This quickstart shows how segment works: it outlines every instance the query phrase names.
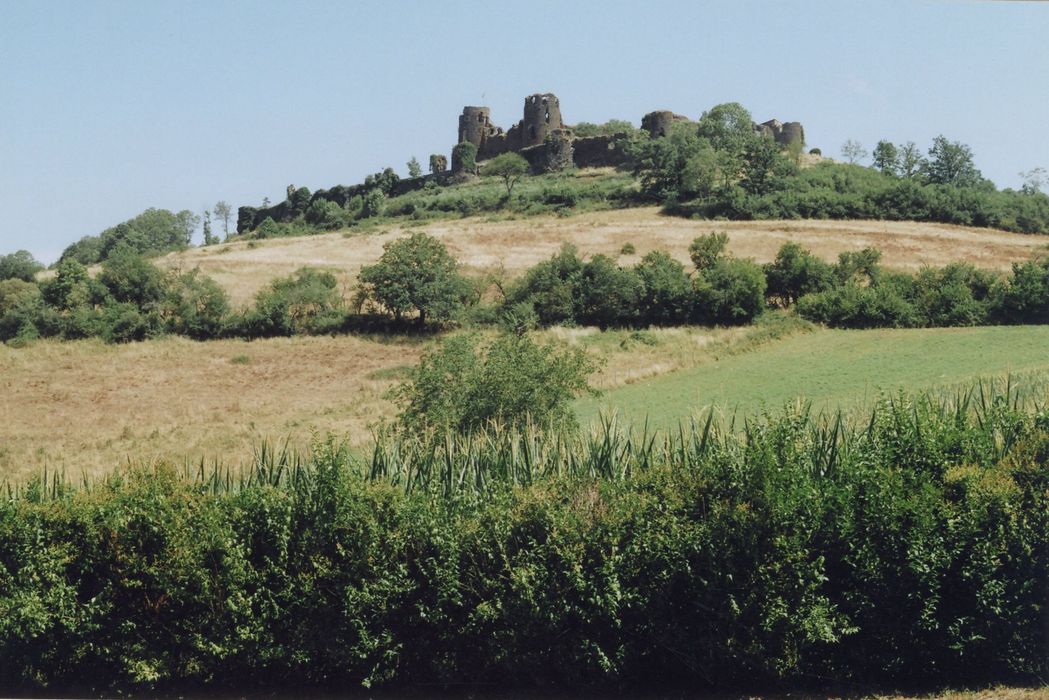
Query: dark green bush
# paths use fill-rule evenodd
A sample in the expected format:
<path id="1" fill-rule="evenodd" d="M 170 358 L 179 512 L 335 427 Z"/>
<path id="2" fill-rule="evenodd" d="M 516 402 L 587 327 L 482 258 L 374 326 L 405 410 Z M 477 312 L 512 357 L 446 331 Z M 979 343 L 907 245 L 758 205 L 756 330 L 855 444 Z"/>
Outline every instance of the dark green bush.
<path id="1" fill-rule="evenodd" d="M 871 416 L 823 420 L 801 413 L 747 420 L 745 436 L 702 424 L 649 441 L 632 438 L 610 426 L 593 436 L 505 430 L 435 441 L 383 434 L 363 466 L 330 442 L 283 471 L 267 460 L 232 485 L 221 472 L 181 475 L 169 467 L 123 471 L 83 491 L 39 480 L 0 502 L 0 683 L 5 695 L 169 695 L 186 688 L 245 691 L 381 685 L 396 691 L 502 689 L 650 693 L 683 688 L 717 695 L 764 689 L 933 687 L 1035 682 L 1046 673 L 1045 587 L 1049 565 L 1049 419 L 1020 409 L 1014 397 L 979 389 L 947 405 L 941 399 L 884 401 Z"/>
<path id="2" fill-rule="evenodd" d="M 760 265 L 747 260 L 727 258 L 718 260 L 710 267 L 700 272 L 694 282 L 693 301 L 693 318 L 700 322 L 735 325 L 750 322 L 765 309 L 766 280 Z"/>
<path id="3" fill-rule="evenodd" d="M 36 273 L 43 270 L 44 266 L 40 263 L 28 251 L 20 250 L 7 255 L 0 255 L 0 282 L 11 279 L 17 279 L 27 282 L 34 282 Z"/>
<path id="4" fill-rule="evenodd" d="M 640 306 L 643 284 L 635 270 L 618 266 L 611 258 L 603 255 L 596 255 L 582 267 L 577 285 L 578 295 L 575 320 L 581 324 L 596 326 L 602 328 L 628 326 L 638 322 L 640 315 Z"/>
<path id="5" fill-rule="evenodd" d="M 346 317 L 343 300 L 339 292 L 336 278 L 330 272 L 304 267 L 289 277 L 277 279 L 257 294 L 254 308 L 248 311 L 240 322 L 240 332 L 250 337 L 286 336 L 300 334 L 322 334 L 334 332 L 340 329 Z"/>

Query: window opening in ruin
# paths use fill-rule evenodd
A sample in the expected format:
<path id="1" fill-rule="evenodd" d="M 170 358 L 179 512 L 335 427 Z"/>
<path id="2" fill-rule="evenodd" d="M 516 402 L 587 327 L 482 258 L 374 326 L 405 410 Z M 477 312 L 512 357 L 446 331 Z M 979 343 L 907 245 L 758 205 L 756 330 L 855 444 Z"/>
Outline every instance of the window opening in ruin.
<path id="1" fill-rule="evenodd" d="M 529 132 L 530 138 L 534 139 L 536 136 L 536 131 L 534 125 L 530 125 L 529 128 Z"/>
<path id="2" fill-rule="evenodd" d="M 483 114 L 479 114 L 478 117 L 478 121 L 481 123 L 485 122 L 484 121 L 484 116 Z"/>
<path id="3" fill-rule="evenodd" d="M 550 114 L 548 110 L 545 114 L 545 119 L 546 123 L 549 123 L 550 121 Z"/>

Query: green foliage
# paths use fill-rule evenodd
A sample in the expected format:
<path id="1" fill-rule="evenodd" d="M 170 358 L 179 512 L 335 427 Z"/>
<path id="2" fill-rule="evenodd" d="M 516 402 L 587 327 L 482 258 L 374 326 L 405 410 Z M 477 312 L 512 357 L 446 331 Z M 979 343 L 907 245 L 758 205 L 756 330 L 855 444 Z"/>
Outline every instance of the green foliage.
<path id="1" fill-rule="evenodd" d="M 698 123 L 697 132 L 698 136 L 707 140 L 712 148 L 718 153 L 719 164 L 727 179 L 734 179 L 741 171 L 747 157 L 747 153 L 760 138 L 755 132 L 753 120 L 750 113 L 739 103 L 726 103 L 718 105 L 703 113 Z"/>
<path id="2" fill-rule="evenodd" d="M 673 325 L 683 323 L 689 318 L 691 299 L 691 283 L 683 265 L 663 251 L 652 251 L 644 256 L 635 269 L 642 286 L 639 312 L 641 321 L 646 324 L 663 325 Z"/>
<path id="3" fill-rule="evenodd" d="M 588 388 L 587 379 L 596 367 L 583 350 L 536 344 L 527 334 L 503 334 L 489 344 L 482 344 L 475 335 L 458 335 L 447 339 L 424 357 L 407 382 L 393 392 L 400 403 L 399 423 L 410 431 L 440 429 L 467 431 L 479 429 L 493 422 L 506 426 L 519 428 L 529 424 L 571 426 L 575 420 L 569 404 L 571 399 Z"/>
<path id="4" fill-rule="evenodd" d="M 440 241 L 424 233 L 418 232 L 384 245 L 384 252 L 377 264 L 363 267 L 359 276 L 362 298 L 377 304 L 399 320 L 406 314 L 416 313 L 419 326 L 424 326 L 427 320 L 438 323 L 450 320 L 461 310 L 466 290 L 465 282 L 459 274 L 457 263 Z"/>
<path id="5" fill-rule="evenodd" d="M 241 333 L 250 337 L 260 337 L 305 334 L 322 334 L 337 331 L 343 324 L 346 316 L 342 297 L 339 293 L 337 279 L 330 273 L 305 266 L 289 277 L 277 279 L 257 294 L 254 308 L 243 317 Z"/>
<path id="6" fill-rule="evenodd" d="M 166 291 L 166 281 L 162 272 L 145 258 L 128 248 L 122 247 L 110 255 L 103 264 L 98 280 L 107 290 L 112 299 L 119 303 L 128 303 L 144 309 L 151 310 L 157 307 L 164 298 Z"/>
<path id="7" fill-rule="evenodd" d="M 603 329 L 613 326 L 627 326 L 638 322 L 643 285 L 641 279 L 633 269 L 620 267 L 608 256 L 596 255 L 582 267 L 577 287 L 579 294 L 576 309 L 576 321 L 586 325 L 594 325 Z"/>
<path id="8" fill-rule="evenodd" d="M 527 304 L 531 306 L 542 325 L 557 325 L 575 320 L 577 290 L 583 267 L 575 247 L 566 243 L 559 252 L 548 261 L 542 262 L 528 270 L 522 279 L 512 286 L 507 293 L 507 305 Z"/>
<path id="9" fill-rule="evenodd" d="M 852 139 L 848 139 L 841 147 L 841 154 L 848 164 L 856 164 L 868 157 L 868 153 L 861 143 Z"/>
<path id="10" fill-rule="evenodd" d="M 408 173 L 410 178 L 417 178 L 422 176 L 422 167 L 418 160 L 414 156 L 408 161 L 407 165 Z"/>
<path id="11" fill-rule="evenodd" d="M 361 205 L 361 218 L 370 218 L 382 216 L 386 208 L 386 196 L 380 188 L 375 188 L 367 191 L 362 200 Z"/>
<path id="12" fill-rule="evenodd" d="M 937 397 L 885 400 L 868 416 L 817 416 L 804 410 L 746 417 L 741 435 L 725 428 L 711 414 L 660 436 L 633 434 L 608 421 L 592 434 L 571 435 L 528 427 L 443 436 L 383 432 L 363 466 L 330 441 L 303 458 L 262 449 L 253 468 L 239 479 L 220 469 L 179 472 L 167 466 L 127 470 L 77 491 L 56 480 L 40 479 L 0 501 L 0 685 L 11 695 L 169 695 L 185 688 L 243 691 L 246 681 L 268 688 L 383 686 L 395 693 L 442 685 L 463 691 L 549 687 L 650 693 L 686 687 L 724 696 L 763 687 L 810 690 L 816 678 L 855 688 L 1034 682 L 1045 673 L 1044 589 L 1049 543 L 1049 442 L 1044 415 L 1018 404 L 1013 393 L 979 386 L 946 403 Z"/>
<path id="13" fill-rule="evenodd" d="M 900 174 L 900 154 L 896 146 L 889 141 L 881 140 L 876 146 L 873 153 L 873 166 L 885 174 L 892 176 L 896 176 Z"/>
<path id="14" fill-rule="evenodd" d="M 464 141 L 453 147 L 452 154 L 453 169 L 465 172 L 474 172 L 476 169 L 477 146 L 469 142 Z"/>
<path id="15" fill-rule="evenodd" d="M 764 270 L 767 281 L 767 293 L 770 298 L 774 298 L 783 306 L 793 305 L 801 296 L 825 291 L 834 285 L 835 276 L 833 267 L 792 241 L 780 248 L 774 261 L 764 266 Z"/>
<path id="16" fill-rule="evenodd" d="M 217 338 L 226 332 L 230 307 L 229 300 L 225 290 L 209 277 L 201 275 L 198 268 L 187 273 L 175 275 L 169 282 L 164 307 L 164 316 L 169 330 L 173 333 L 201 340 Z"/>
<path id="17" fill-rule="evenodd" d="M 983 182 L 983 178 L 979 170 L 975 167 L 971 150 L 968 146 L 957 141 L 950 142 L 944 136 L 940 135 L 934 138 L 933 143 L 928 152 L 929 157 L 922 170 L 925 179 L 928 183 L 958 187 L 979 187 Z"/>
<path id="18" fill-rule="evenodd" d="M 689 246 L 689 255 L 696 269 L 700 271 L 710 268 L 721 258 L 728 243 L 728 235 L 723 232 L 715 232 L 696 237 Z"/>
<path id="19" fill-rule="evenodd" d="M 150 208 L 132 219 L 104 231 L 96 237 L 87 237 L 67 248 L 59 260 L 75 260 L 84 265 L 92 265 L 103 261 L 120 248 L 126 248 L 143 255 L 156 255 L 171 251 L 184 249 L 190 244 L 193 234 L 200 222 L 200 218 L 186 209 L 175 214 L 167 210 Z"/>
<path id="20" fill-rule="evenodd" d="M 527 159 L 516 153 L 508 152 L 499 155 L 488 161 L 481 170 L 481 174 L 486 176 L 502 178 L 507 191 L 507 197 L 511 196 L 513 187 L 521 178 L 529 172 L 529 165 Z"/>
<path id="21" fill-rule="evenodd" d="M 639 176 L 642 193 L 651 198 L 662 201 L 679 198 L 688 198 L 706 196 L 711 192 L 721 173 L 721 163 L 716 152 L 708 140 L 697 135 L 695 124 L 676 123 L 666 137 L 631 141 L 627 147 L 634 166 L 635 174 Z"/>
<path id="22" fill-rule="evenodd" d="M 694 283 L 694 316 L 703 322 L 734 325 L 752 321 L 765 307 L 766 280 L 760 265 L 747 260 L 725 258 L 716 260 L 711 266 L 701 269 Z"/>
<path id="23" fill-rule="evenodd" d="M 381 172 L 366 176 L 364 183 L 365 188 L 376 188 L 381 191 L 384 195 L 389 195 L 400 180 L 392 168 L 388 167 Z"/>
<path id="24" fill-rule="evenodd" d="M 0 281 L 16 279 L 28 282 L 34 282 L 36 273 L 43 270 L 44 266 L 35 259 L 30 252 L 22 249 L 11 254 L 0 256 Z"/>
<path id="25" fill-rule="evenodd" d="M 347 221 L 344 210 L 337 203 L 323 199 L 315 199 L 306 210 L 304 217 L 305 222 L 320 229 L 333 230 L 346 226 Z"/>
<path id="26" fill-rule="evenodd" d="M 601 124 L 595 124 L 587 122 L 581 122 L 576 124 L 571 127 L 574 135 L 579 138 L 586 138 L 598 136 L 614 136 L 622 134 L 631 135 L 638 131 L 631 121 L 624 120 L 613 119 Z"/>

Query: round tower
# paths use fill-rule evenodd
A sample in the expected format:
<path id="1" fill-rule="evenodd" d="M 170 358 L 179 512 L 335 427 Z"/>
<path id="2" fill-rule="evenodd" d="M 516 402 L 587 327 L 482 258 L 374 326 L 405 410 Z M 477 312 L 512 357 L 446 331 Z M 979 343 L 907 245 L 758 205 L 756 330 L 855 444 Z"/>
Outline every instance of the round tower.
<path id="1" fill-rule="evenodd" d="M 491 130 L 490 111 L 489 107 L 465 106 L 459 118 L 458 137 L 457 143 L 469 142 L 480 148 L 486 140 Z"/>
<path id="2" fill-rule="evenodd" d="M 782 125 L 782 130 L 777 139 L 782 145 L 788 146 L 795 143 L 800 145 L 804 145 L 805 139 L 803 127 L 800 122 L 788 122 Z"/>
<path id="3" fill-rule="evenodd" d="M 649 133 L 650 137 L 655 138 L 664 137 L 670 134 L 672 125 L 676 122 L 685 119 L 669 110 L 657 110 L 649 113 L 643 116 L 641 123 L 641 128 Z"/>
<path id="4" fill-rule="evenodd" d="M 558 99 L 554 94 L 534 94 L 525 99 L 524 113 L 521 125 L 521 147 L 528 147 L 544 143 L 548 134 L 553 130 L 563 128 L 563 124 Z"/>

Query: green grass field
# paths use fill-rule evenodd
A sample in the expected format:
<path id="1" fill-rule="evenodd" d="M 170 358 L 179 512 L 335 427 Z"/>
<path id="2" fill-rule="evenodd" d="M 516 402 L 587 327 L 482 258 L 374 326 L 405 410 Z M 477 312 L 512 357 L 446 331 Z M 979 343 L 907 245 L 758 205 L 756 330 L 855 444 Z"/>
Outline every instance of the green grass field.
<path id="1" fill-rule="evenodd" d="M 941 329 L 851 331 L 822 329 L 772 341 L 746 353 L 716 355 L 701 365 L 609 391 L 597 398 L 579 400 L 577 410 L 583 425 L 612 410 L 637 425 L 647 417 L 653 427 L 667 427 L 712 404 L 726 413 L 750 414 L 763 408 L 775 409 L 798 399 L 809 400 L 816 409 L 858 408 L 883 394 L 954 385 L 978 379 L 1013 375 L 1042 389 L 1049 386 L 1049 326 L 1020 326 Z"/>

